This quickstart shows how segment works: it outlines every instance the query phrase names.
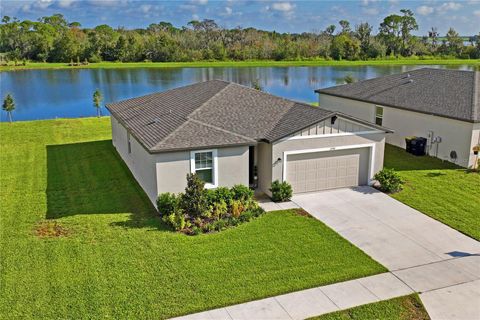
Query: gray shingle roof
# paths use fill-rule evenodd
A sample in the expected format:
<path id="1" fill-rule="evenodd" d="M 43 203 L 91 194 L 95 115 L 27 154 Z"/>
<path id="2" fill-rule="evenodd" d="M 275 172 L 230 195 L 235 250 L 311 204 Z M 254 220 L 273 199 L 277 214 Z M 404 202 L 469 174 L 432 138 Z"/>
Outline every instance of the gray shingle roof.
<path id="1" fill-rule="evenodd" d="M 480 72 L 442 69 L 423 68 L 399 74 L 391 75 L 323 89 L 315 90 L 319 93 L 348 98 L 371 103 L 403 109 L 450 118 L 471 122 L 480 122 Z"/>
<path id="2" fill-rule="evenodd" d="M 108 104 L 107 107 L 113 116 L 124 125 L 137 140 L 144 145 L 149 152 L 160 152 L 178 149 L 191 149 L 195 148 L 234 145 L 252 145 L 259 141 L 271 142 L 282 138 L 332 116 L 337 113 L 275 96 L 244 86 L 219 80 L 212 80 L 149 95 Z"/>

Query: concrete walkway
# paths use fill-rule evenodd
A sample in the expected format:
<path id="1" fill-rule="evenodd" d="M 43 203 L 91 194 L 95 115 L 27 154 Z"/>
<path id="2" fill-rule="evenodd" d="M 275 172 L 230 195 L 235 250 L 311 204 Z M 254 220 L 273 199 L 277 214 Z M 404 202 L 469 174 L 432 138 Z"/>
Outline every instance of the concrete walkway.
<path id="1" fill-rule="evenodd" d="M 267 211 L 301 207 L 388 268 L 391 272 L 378 275 L 301 291 L 181 317 L 177 319 L 302 319 L 360 305 L 418 292 L 428 312 L 432 319 L 463 319 L 467 320 L 480 319 L 480 243 L 441 223 L 369 187 L 361 187 L 352 189 L 340 189 L 296 196 L 288 203 L 276 204 L 264 199 L 260 204 Z"/>
<path id="2" fill-rule="evenodd" d="M 388 299 L 413 293 L 413 290 L 407 286 L 390 272 L 373 276 L 300 291 L 278 296 L 199 313 L 177 318 L 174 320 L 202 320 L 206 319 L 231 320 L 274 319 L 302 319 L 353 307 L 360 305 Z"/>

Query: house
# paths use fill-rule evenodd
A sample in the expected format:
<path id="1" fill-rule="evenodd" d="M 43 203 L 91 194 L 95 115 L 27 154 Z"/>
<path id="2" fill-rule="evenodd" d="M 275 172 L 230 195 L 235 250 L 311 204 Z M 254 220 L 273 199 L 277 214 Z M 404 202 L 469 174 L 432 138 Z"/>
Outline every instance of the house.
<path id="1" fill-rule="evenodd" d="M 386 142 L 401 147 L 405 147 L 405 137 L 412 136 L 427 137 L 426 153 L 444 160 L 452 161 L 464 167 L 472 167 L 477 159 L 471 148 L 480 143 L 480 72 L 442 69 L 423 68 L 416 70 L 328 88 L 316 90 L 319 95 L 320 106 L 325 109 L 342 112 L 393 129 L 394 133 L 386 137 Z"/>
<path id="2" fill-rule="evenodd" d="M 196 172 L 209 188 L 241 184 L 253 186 L 268 194 L 272 180 L 288 180 L 292 185 L 295 193 L 368 184 L 375 173 L 382 168 L 385 136 L 389 130 L 375 124 L 346 115 L 274 96 L 245 86 L 218 80 L 212 80 L 106 105 L 111 114 L 112 140 L 114 146 L 150 199 L 154 204 L 158 194 L 165 192 L 182 192 L 186 185 L 186 173 Z"/>

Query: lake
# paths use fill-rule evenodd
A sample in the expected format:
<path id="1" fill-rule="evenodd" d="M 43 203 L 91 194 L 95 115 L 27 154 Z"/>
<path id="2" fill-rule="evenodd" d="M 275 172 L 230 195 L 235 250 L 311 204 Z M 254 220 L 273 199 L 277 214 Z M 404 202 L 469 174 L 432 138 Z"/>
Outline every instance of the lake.
<path id="1" fill-rule="evenodd" d="M 51 70 L 35 70 L 0 72 L 1 95 L 2 100 L 8 92 L 14 96 L 16 107 L 13 116 L 15 121 L 26 120 L 85 117 L 97 115 L 92 103 L 92 94 L 98 88 L 104 96 L 103 104 L 107 103 L 169 89 L 211 79 L 221 79 L 249 86 L 256 80 L 266 92 L 299 101 L 312 102 L 318 100 L 313 90 L 344 83 L 344 76 L 349 75 L 359 80 L 416 69 L 426 66 L 374 66 L 342 67 L 323 66 L 319 67 L 252 67 L 230 68 L 147 68 L 125 69 L 73 69 Z M 455 66 L 454 69 L 473 70 L 473 66 Z M 1 111 L 0 121 L 7 121 L 6 113 Z M 427 66 L 432 67 L 445 68 L 445 66 Z M 102 107 L 104 116 L 107 111 Z"/>

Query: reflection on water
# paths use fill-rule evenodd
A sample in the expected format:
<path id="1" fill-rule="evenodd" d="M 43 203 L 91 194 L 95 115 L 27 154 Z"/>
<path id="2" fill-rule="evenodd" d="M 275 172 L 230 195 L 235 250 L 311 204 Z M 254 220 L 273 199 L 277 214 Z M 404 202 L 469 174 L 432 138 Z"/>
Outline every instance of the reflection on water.
<path id="1" fill-rule="evenodd" d="M 8 92 L 13 94 L 17 108 L 14 112 L 14 120 L 46 119 L 60 117 L 76 117 L 95 116 L 96 112 L 92 104 L 92 94 L 98 88 L 104 96 L 104 103 L 111 102 L 177 87 L 197 82 L 215 79 L 221 79 L 251 86 L 253 81 L 258 81 L 265 91 L 273 94 L 300 101 L 316 101 L 315 89 L 327 87 L 343 83 L 345 76 L 349 75 L 358 80 L 367 79 L 383 75 L 402 72 L 423 67 L 421 66 L 363 66 L 359 67 L 290 67 L 190 68 L 91 69 L 37 70 L 0 72 L 1 92 L 2 99 Z M 456 66 L 460 69 L 473 70 L 468 66 Z M 2 111 L 0 119 L 5 122 L 6 114 Z"/>

